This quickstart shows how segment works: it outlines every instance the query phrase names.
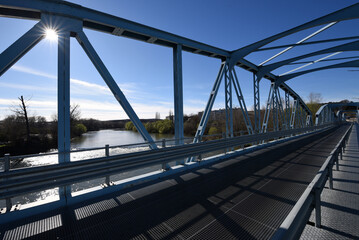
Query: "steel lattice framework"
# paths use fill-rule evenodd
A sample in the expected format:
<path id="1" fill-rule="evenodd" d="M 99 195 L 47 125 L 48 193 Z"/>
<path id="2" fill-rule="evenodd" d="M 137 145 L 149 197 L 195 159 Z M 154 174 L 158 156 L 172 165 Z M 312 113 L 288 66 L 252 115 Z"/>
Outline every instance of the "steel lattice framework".
<path id="1" fill-rule="evenodd" d="M 350 6 L 234 51 L 229 51 L 212 46 L 137 23 L 64 1 L 56 0 L 0 0 L 0 16 L 39 20 L 33 27 L 0 54 L 0 77 L 38 43 L 45 37 L 45 29 L 55 29 L 59 36 L 58 41 L 58 146 L 59 165 L 14 172 L 7 171 L 1 176 L 5 180 L 19 174 L 29 173 L 26 183 L 14 182 L 29 192 L 35 189 L 42 189 L 48 187 L 43 171 L 56 171 L 66 165 L 74 174 L 65 172 L 61 183 L 52 181 L 53 176 L 47 173 L 46 177 L 50 178 L 49 182 L 55 186 L 60 186 L 62 199 L 72 192 L 68 185 L 81 178 L 79 172 L 84 175 L 82 179 L 108 175 L 109 167 L 113 172 L 162 162 L 162 168 L 166 170 L 170 161 L 177 160 L 177 164 L 183 165 L 196 159 L 194 156 L 213 150 L 233 148 L 239 144 L 253 143 L 326 127 L 335 120 L 343 118 L 343 111 L 339 111 L 335 117 L 333 109 L 338 106 L 331 104 L 323 105 L 316 114 L 316 127 L 310 110 L 298 94 L 286 84 L 286 81 L 305 74 L 322 70 L 338 68 L 359 67 L 359 57 L 341 58 L 341 60 L 351 59 L 350 61 L 318 68 L 292 73 L 304 67 L 326 59 L 341 52 L 359 50 L 359 36 L 305 42 L 309 39 L 342 21 L 359 18 L 359 3 Z M 114 160 L 111 165 L 98 167 L 98 162 L 104 159 L 92 159 L 75 163 L 70 160 L 70 38 L 75 37 L 117 100 L 151 149 L 159 148 L 149 134 L 112 76 L 84 32 L 83 28 L 172 48 L 173 52 L 174 110 L 175 136 L 176 146 L 172 149 L 161 149 L 154 151 L 148 151 L 123 157 L 127 162 L 116 162 L 119 156 L 110 157 L 107 148 L 106 160 Z M 183 145 L 183 112 L 182 55 L 183 51 L 215 58 L 220 60 L 219 69 L 197 130 L 192 145 Z M 200 143 L 203 136 L 222 81 L 224 81 L 225 99 L 225 113 L 226 131 L 223 139 L 207 143 Z M 254 113 L 254 122 L 250 119 L 236 70 L 239 67 L 253 73 Z M 352 42 L 272 63 L 268 63 L 277 57 L 297 46 L 343 41 L 344 40 L 353 40 Z M 300 31 L 323 25 L 320 29 L 294 44 L 264 48 L 267 44 Z M 235 137 L 233 130 L 233 100 L 237 98 L 249 136 Z M 279 76 L 271 73 L 280 67 L 291 64 L 297 61 L 323 54 L 330 54 L 315 61 L 307 62 L 302 66 Z M 284 48 L 284 50 L 257 65 L 244 58 L 251 53 Z M 263 120 L 261 122 L 260 97 L 260 83 L 263 78 L 271 82 Z M 1 193 L 7 200 L 7 205 L 11 207 L 10 199 L 19 192 L 8 193 L 9 186 L 5 184 Z M 273 120 L 273 132 L 266 134 L 271 115 Z M 280 90 L 284 92 L 284 102 L 281 98 Z M 37 179 L 31 176 L 36 172 Z"/>
<path id="2" fill-rule="evenodd" d="M 135 112 L 83 31 L 86 28 L 118 36 L 126 37 L 150 43 L 173 48 L 175 133 L 178 145 L 183 144 L 183 98 L 182 75 L 182 50 L 218 59 L 222 62 L 208 101 L 194 139 L 194 143 L 199 142 L 204 133 L 221 82 L 224 77 L 225 94 L 226 137 L 233 137 L 233 95 L 237 97 L 244 119 L 249 134 L 266 132 L 270 115 L 272 115 L 274 130 L 308 126 L 314 124 L 311 112 L 299 95 L 286 84 L 287 81 L 301 75 L 316 71 L 335 68 L 359 67 L 359 60 L 355 60 L 299 72 L 291 73 L 299 67 L 280 76 L 273 75 L 272 71 L 278 68 L 306 58 L 324 54 L 331 54 L 306 65 L 321 61 L 340 52 L 347 51 L 359 51 L 359 37 L 340 38 L 309 42 L 307 40 L 329 28 L 341 21 L 354 19 L 359 17 L 359 4 L 355 4 L 252 44 L 233 51 L 229 51 L 212 46 L 150 27 L 64 1 L 26 0 L 0 0 L 0 16 L 40 20 L 39 22 L 3 52 L 0 56 L 0 76 L 10 68 L 23 56 L 40 41 L 44 38 L 44 29 L 51 28 L 56 29 L 59 36 L 58 47 L 58 133 L 59 151 L 64 153 L 58 162 L 69 162 L 69 156 L 65 153 L 70 151 L 69 117 L 70 109 L 69 59 L 70 55 L 70 37 L 75 37 L 100 74 L 111 91 L 142 136 L 149 144 L 152 149 L 158 148 L 139 119 Z M 254 97 L 254 123 L 250 120 L 234 66 L 240 67 L 253 73 Z M 355 41 L 270 64 L 266 64 L 296 46 L 339 41 L 355 39 Z M 263 48 L 269 43 L 297 32 L 323 25 L 325 26 L 294 44 Z M 286 48 L 257 66 L 244 58 L 254 52 L 276 49 Z M 264 78 L 270 80 L 271 84 L 265 113 L 262 123 L 260 108 L 260 81 Z M 282 104 L 279 88 L 285 92 L 285 100 Z M 294 103 L 291 107 L 289 97 L 293 98 Z"/>

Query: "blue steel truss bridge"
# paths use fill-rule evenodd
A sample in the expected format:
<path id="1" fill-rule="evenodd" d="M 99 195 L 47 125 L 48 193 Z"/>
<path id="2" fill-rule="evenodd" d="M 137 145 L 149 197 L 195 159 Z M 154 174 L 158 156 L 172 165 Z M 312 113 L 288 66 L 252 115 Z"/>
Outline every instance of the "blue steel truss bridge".
<path id="1" fill-rule="evenodd" d="M 0 174 L 0 199 L 3 203 L 0 213 L 0 239 L 265 239 L 359 239 L 359 154 L 358 103 L 324 104 L 313 114 L 301 97 L 286 82 L 304 74 L 330 69 L 359 67 L 359 60 L 354 57 L 342 58 L 343 62 L 331 65 L 329 58 L 342 52 L 359 51 L 359 36 L 344 37 L 314 41 L 309 39 L 342 22 L 359 18 L 359 3 L 352 5 L 249 45 L 232 51 L 226 50 L 68 2 L 57 0 L 0 0 L 0 16 L 36 20 L 36 24 L 0 54 L 0 77 L 43 39 L 48 28 L 57 32 L 58 38 L 57 112 L 58 118 L 58 151 L 45 154 L 17 156 L 6 155 L 0 159 L 3 168 Z M 86 35 L 84 28 L 173 49 L 173 78 L 175 139 L 168 141 L 154 141 Z M 111 146 L 89 149 L 71 150 L 70 143 L 70 38 L 75 38 L 97 70 L 114 96 L 143 138 L 148 150 L 116 155 L 113 150 L 138 145 Z M 194 138 L 185 138 L 183 127 L 183 94 L 182 55 L 183 51 L 218 59 L 218 71 Z M 204 134 L 221 84 L 224 84 L 225 104 L 225 133 L 213 141 Z M 250 118 L 237 73 L 240 68 L 252 73 L 253 90 L 254 118 Z M 319 46 L 330 42 L 338 45 L 279 61 L 274 59 L 295 47 L 307 45 Z M 58 163 L 35 167 L 13 168 L 11 164 L 19 159 L 39 157 L 55 157 Z M 20 205 L 16 201 L 20 196 L 55 188 L 57 195 L 44 200 Z M 320 28 L 296 43 L 267 47 L 274 41 L 316 27 Z M 245 135 L 234 132 L 233 103 L 238 103 L 246 130 Z M 258 65 L 245 59 L 249 54 L 275 50 L 279 52 Z M 268 97 L 265 101 L 265 111 L 261 111 L 260 84 L 262 80 L 271 82 Z M 72 191 L 72 184 L 97 179 L 91 188 L 76 192 Z M 296 63 L 303 61 L 301 66 L 281 75 L 272 73 L 278 68 Z M 86 151 L 101 152 L 100 156 L 74 161 L 74 155 Z M 300 69 L 318 62 L 327 62 L 326 66 L 304 70 Z M 321 55 L 326 55 L 310 62 L 304 60 Z M 138 175 L 125 175 L 136 170 Z M 356 117 L 347 121 L 349 115 Z"/>

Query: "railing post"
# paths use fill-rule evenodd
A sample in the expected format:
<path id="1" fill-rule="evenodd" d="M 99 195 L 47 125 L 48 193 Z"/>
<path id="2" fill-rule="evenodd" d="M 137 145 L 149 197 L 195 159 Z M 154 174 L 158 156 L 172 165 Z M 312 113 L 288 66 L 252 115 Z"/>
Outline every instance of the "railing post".
<path id="1" fill-rule="evenodd" d="M 107 145 L 109 144 L 105 145 L 105 153 L 106 157 L 109 157 L 110 156 L 109 151 L 109 145 Z"/>
<path id="2" fill-rule="evenodd" d="M 317 187 L 316 186 L 314 192 L 315 204 L 315 227 L 320 228 L 321 226 L 321 202 L 320 198 L 321 193 L 319 188 Z"/>
<path id="3" fill-rule="evenodd" d="M 226 134 L 222 132 L 222 139 L 226 139 L 227 138 Z M 224 154 L 226 154 L 228 150 L 227 148 L 224 148 Z"/>
<path id="4" fill-rule="evenodd" d="M 4 172 L 8 172 L 10 169 L 10 154 L 5 154 L 4 157 Z"/>
<path id="5" fill-rule="evenodd" d="M 163 163 L 162 166 L 162 170 L 164 170 L 164 171 L 169 169 L 169 165 L 167 163 Z M 166 139 L 162 139 L 162 148 L 165 148 L 166 146 Z"/>
<path id="6" fill-rule="evenodd" d="M 336 166 L 336 170 L 339 171 L 339 154 L 338 150 L 336 151 L 335 152 L 335 158 Z"/>
<path id="7" fill-rule="evenodd" d="M 344 159 L 343 158 L 343 154 L 342 145 L 340 148 L 340 160 Z"/>
<path id="8" fill-rule="evenodd" d="M 109 157 L 110 155 L 109 150 L 109 146 L 107 143 L 105 146 L 105 153 L 106 157 Z M 107 185 L 108 187 L 110 184 L 110 176 L 106 176 L 105 181 L 105 182 Z"/>
<path id="9" fill-rule="evenodd" d="M 330 164 L 329 169 L 328 167 L 329 182 L 329 188 L 332 189 L 333 189 L 333 168 L 332 170 L 333 164 Z"/>
<path id="10" fill-rule="evenodd" d="M 9 172 L 10 170 L 10 154 L 5 154 L 4 157 L 4 172 Z M 6 198 L 6 212 L 10 212 L 12 207 L 12 205 L 11 198 Z"/>
<path id="11" fill-rule="evenodd" d="M 166 146 L 166 139 L 162 139 L 162 148 L 165 148 Z"/>
<path id="12" fill-rule="evenodd" d="M 198 161 L 202 161 L 202 155 L 201 153 L 198 157 Z M 199 138 L 199 142 L 198 140 L 199 144 L 202 140 L 202 137 L 200 134 Z"/>

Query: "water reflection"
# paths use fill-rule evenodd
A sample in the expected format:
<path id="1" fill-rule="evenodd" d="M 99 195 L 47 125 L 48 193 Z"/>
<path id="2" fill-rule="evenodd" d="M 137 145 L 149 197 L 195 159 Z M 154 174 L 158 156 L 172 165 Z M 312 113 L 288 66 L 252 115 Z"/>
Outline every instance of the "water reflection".
<path id="1" fill-rule="evenodd" d="M 145 143 L 142 137 L 138 132 L 119 130 L 102 130 L 89 132 L 78 138 L 73 139 L 71 143 L 71 149 L 81 149 L 103 147 L 106 145 L 114 146 L 137 143 Z M 11 169 L 18 168 L 56 164 L 58 163 L 58 154 L 53 155 L 39 156 L 26 158 L 19 160 L 13 160 L 11 163 Z M 58 188 L 54 188 L 17 197 L 12 199 L 13 204 L 25 204 L 36 201 L 45 199 L 48 197 L 58 196 Z M 157 170 L 162 167 L 159 165 L 136 170 L 120 173 L 110 177 L 110 181 L 116 181 Z M 72 153 L 70 154 L 71 161 L 76 161 L 94 158 L 103 157 L 105 156 L 105 149 L 96 150 Z M 110 155 L 116 155 L 140 151 L 149 150 L 147 143 L 142 145 L 129 147 L 118 147 L 110 149 Z M 105 182 L 104 178 L 100 178 L 73 184 L 70 189 L 74 192 L 97 186 Z M 151 134 L 152 138 L 156 141 L 164 139 L 173 139 L 175 136 L 168 134 Z M 0 201 L 0 208 L 4 207 L 4 201 Z M 172 145 L 174 141 L 166 143 L 168 145 Z M 3 166 L 0 162 L 0 168 L 3 172 Z"/>

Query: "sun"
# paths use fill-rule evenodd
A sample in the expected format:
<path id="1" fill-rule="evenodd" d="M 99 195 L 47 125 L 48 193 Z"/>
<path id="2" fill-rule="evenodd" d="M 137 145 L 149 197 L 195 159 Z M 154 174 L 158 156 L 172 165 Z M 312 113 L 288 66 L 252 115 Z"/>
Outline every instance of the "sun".
<path id="1" fill-rule="evenodd" d="M 46 29 L 45 32 L 45 38 L 51 41 L 57 41 L 58 37 L 58 36 L 55 30 L 53 29 Z"/>

